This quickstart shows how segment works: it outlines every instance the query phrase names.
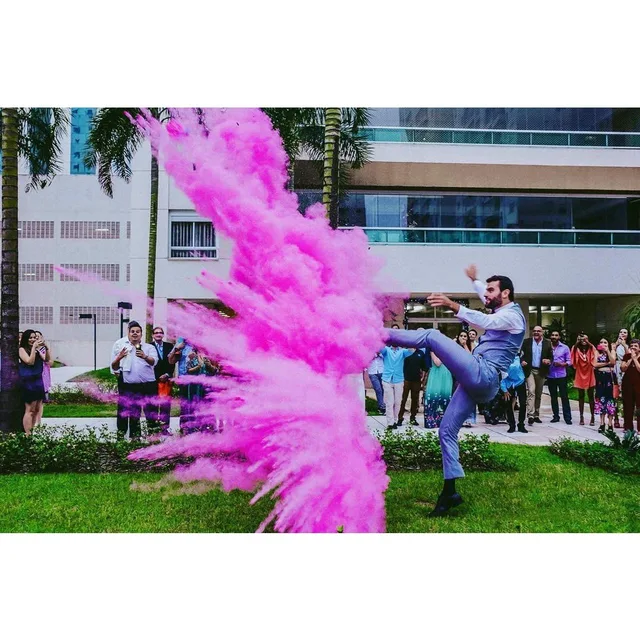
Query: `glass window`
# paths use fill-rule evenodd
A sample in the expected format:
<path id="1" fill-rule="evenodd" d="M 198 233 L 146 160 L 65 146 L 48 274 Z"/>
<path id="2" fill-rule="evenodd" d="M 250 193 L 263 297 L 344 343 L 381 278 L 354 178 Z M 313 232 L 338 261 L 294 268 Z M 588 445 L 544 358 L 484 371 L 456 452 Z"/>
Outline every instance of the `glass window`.
<path id="1" fill-rule="evenodd" d="M 217 258 L 217 247 L 214 227 L 210 221 L 205 221 L 195 213 L 189 212 L 170 212 L 170 258 L 196 259 L 207 258 Z"/>
<path id="2" fill-rule="evenodd" d="M 94 174 L 96 170 L 88 168 L 84 162 L 84 158 L 87 148 L 87 142 L 91 126 L 91 122 L 96 112 L 96 108 L 71 108 L 71 122 L 70 135 L 71 139 L 70 160 L 70 174 L 81 175 Z"/>

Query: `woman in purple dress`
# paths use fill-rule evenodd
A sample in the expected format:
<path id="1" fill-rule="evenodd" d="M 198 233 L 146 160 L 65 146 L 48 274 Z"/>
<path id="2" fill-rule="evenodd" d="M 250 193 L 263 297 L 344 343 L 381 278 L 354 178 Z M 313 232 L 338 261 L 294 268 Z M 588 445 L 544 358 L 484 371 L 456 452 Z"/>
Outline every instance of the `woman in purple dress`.
<path id="1" fill-rule="evenodd" d="M 30 436 L 33 428 L 38 422 L 38 418 L 41 414 L 42 404 L 45 398 L 45 393 L 42 374 L 45 357 L 40 350 L 43 346 L 43 341 L 38 340 L 35 330 L 29 329 L 24 331 L 20 342 L 18 367 L 21 383 L 23 401 L 25 405 L 25 412 L 23 418 L 23 427 L 26 435 Z"/>

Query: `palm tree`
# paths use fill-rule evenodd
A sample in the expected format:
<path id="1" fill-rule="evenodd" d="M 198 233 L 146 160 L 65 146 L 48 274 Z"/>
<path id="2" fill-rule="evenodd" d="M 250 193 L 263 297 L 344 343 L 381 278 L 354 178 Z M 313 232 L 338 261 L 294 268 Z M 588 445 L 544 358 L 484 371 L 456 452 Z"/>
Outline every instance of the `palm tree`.
<path id="1" fill-rule="evenodd" d="M 129 183 L 132 175 L 131 162 L 136 152 L 144 140 L 144 136 L 138 127 L 132 123 L 127 114 L 134 118 L 141 112 L 140 108 L 105 108 L 98 110 L 93 120 L 88 140 L 88 150 L 84 160 L 86 165 L 90 167 L 97 166 L 98 178 L 102 189 L 109 197 L 113 197 L 113 187 L 112 176 L 115 175 Z M 151 153 L 150 168 L 151 172 L 147 288 L 146 342 L 152 342 L 153 314 L 153 305 L 155 297 L 155 289 L 159 170 L 156 157 Z M 167 108 L 148 108 L 154 118 L 164 122 L 171 117 Z"/>
<path id="2" fill-rule="evenodd" d="M 341 118 L 341 108 L 325 108 L 325 115 L 323 178 L 322 201 L 326 208 L 331 228 L 336 229 L 338 225 L 339 182 L 339 169 L 340 165 L 339 150 Z"/>
<path id="3" fill-rule="evenodd" d="M 270 118 L 274 127 L 280 134 L 285 149 L 289 157 L 289 188 L 293 191 L 294 162 L 301 152 L 306 152 L 311 160 L 326 163 L 323 178 L 323 202 L 327 207 L 329 218 L 334 229 L 338 224 L 338 204 L 341 196 L 345 194 L 349 184 L 351 169 L 361 168 L 371 157 L 371 146 L 361 129 L 369 124 L 370 112 L 367 108 L 264 108 L 263 110 Z"/>
<path id="4" fill-rule="evenodd" d="M 60 158 L 62 151 L 62 140 L 68 127 L 68 115 L 65 109 L 41 109 L 7 108 L 2 110 L 0 130 L 3 167 L 2 178 L 2 228 L 0 306 L 0 353 L 2 357 L 0 369 L 0 431 L 5 432 L 20 430 L 23 409 L 19 392 L 17 359 L 19 324 L 18 243 L 18 158 L 23 157 L 28 161 L 31 178 L 26 190 L 46 187 L 60 169 Z"/>

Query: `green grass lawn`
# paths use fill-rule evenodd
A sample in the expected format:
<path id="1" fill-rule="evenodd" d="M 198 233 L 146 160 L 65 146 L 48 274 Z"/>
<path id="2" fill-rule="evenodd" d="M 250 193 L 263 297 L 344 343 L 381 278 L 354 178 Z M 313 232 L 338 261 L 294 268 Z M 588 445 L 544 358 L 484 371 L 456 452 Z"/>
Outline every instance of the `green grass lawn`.
<path id="1" fill-rule="evenodd" d="M 391 482 L 387 494 L 387 530 L 393 532 L 640 532 L 640 477 L 617 475 L 556 458 L 546 448 L 511 445 L 493 445 L 518 465 L 518 472 L 472 472 L 457 485 L 466 502 L 446 518 L 430 519 L 427 515 L 441 486 L 440 471 L 390 472 Z M 249 505 L 250 495 L 236 491 L 228 494 L 215 490 L 205 494 L 164 497 L 159 492 L 145 493 L 129 490 L 132 482 L 152 482 L 162 476 L 151 474 L 44 474 L 0 476 L 0 532 L 253 532 L 270 509 L 271 504 L 264 500 L 253 506 Z"/>
<path id="2" fill-rule="evenodd" d="M 115 418 L 117 407 L 116 403 L 106 403 L 102 404 L 44 404 L 43 419 L 50 418 L 65 418 L 108 417 Z M 171 411 L 171 416 L 176 417 L 180 415 L 180 411 L 179 400 L 173 399 Z"/>
<path id="3" fill-rule="evenodd" d="M 114 383 L 115 377 L 110 370 L 108 366 L 104 368 L 80 374 L 69 380 L 69 382 L 89 382 L 87 381 Z"/>

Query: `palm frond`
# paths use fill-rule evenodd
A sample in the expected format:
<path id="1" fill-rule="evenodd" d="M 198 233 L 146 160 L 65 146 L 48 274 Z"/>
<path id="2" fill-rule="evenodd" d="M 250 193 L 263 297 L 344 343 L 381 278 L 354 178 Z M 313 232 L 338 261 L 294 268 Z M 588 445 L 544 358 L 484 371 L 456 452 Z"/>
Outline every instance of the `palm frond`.
<path id="1" fill-rule="evenodd" d="M 61 171 L 62 144 L 69 126 L 69 120 L 66 108 L 20 108 L 18 112 L 19 121 L 18 150 L 19 155 L 28 161 L 31 178 L 26 190 L 42 188 L 50 184 L 57 172 Z"/>
<path id="2" fill-rule="evenodd" d="M 102 190 L 112 198 L 113 192 L 113 175 L 129 182 L 132 175 L 131 162 L 143 139 L 141 132 L 128 118 L 127 113 L 135 118 L 140 112 L 140 108 L 104 108 L 98 110 L 92 122 L 87 142 L 87 151 L 84 158 L 85 163 L 89 168 L 97 167 L 98 177 Z"/>

